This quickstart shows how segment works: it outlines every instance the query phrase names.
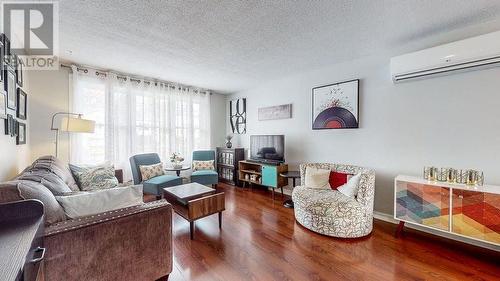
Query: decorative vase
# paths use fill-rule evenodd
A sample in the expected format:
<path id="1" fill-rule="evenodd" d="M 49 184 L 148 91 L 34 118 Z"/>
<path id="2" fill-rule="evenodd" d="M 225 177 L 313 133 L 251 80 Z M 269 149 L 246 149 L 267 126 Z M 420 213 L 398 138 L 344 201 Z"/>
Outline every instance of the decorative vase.
<path id="1" fill-rule="evenodd" d="M 226 143 L 226 147 L 228 148 L 232 148 L 232 144 L 230 140 L 229 139 Z"/>
<path id="2" fill-rule="evenodd" d="M 172 165 L 174 169 L 178 169 L 182 168 L 182 162 L 173 162 Z"/>

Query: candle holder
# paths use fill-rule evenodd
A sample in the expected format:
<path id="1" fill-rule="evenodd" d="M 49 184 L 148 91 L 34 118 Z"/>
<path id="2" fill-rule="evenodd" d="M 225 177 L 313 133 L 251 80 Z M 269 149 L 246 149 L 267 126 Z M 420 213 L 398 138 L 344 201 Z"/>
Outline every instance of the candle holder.
<path id="1" fill-rule="evenodd" d="M 480 186 L 483 186 L 484 184 L 484 174 L 481 170 L 480 173 L 478 170 L 478 183 L 476 183 Z"/>
<path id="2" fill-rule="evenodd" d="M 430 181 L 436 181 L 438 178 L 438 168 L 434 167 L 424 167 L 424 178 Z"/>
<path id="3" fill-rule="evenodd" d="M 477 173 L 473 170 L 467 170 L 466 173 L 466 184 L 469 185 L 476 185 L 478 181 L 477 180 Z"/>
<path id="4" fill-rule="evenodd" d="M 440 181 L 444 182 L 447 181 L 447 176 L 448 168 L 440 168 L 439 171 L 438 175 L 437 180 Z"/>
<path id="5" fill-rule="evenodd" d="M 459 171 L 458 169 L 457 176 L 457 183 L 464 184 L 465 184 L 465 181 L 464 170 L 460 169 Z"/>
<path id="6" fill-rule="evenodd" d="M 446 181 L 449 183 L 456 183 L 457 177 L 457 170 L 456 170 L 452 168 L 448 168 L 446 171 Z"/>
<path id="7" fill-rule="evenodd" d="M 424 166 L 423 174 L 423 178 L 427 180 L 429 179 L 430 168 L 432 167 L 430 167 Z"/>
<path id="8" fill-rule="evenodd" d="M 475 185 L 482 186 L 484 183 L 484 172 L 470 169 L 462 169 L 458 170 L 453 168 L 439 168 L 431 166 L 425 166 L 423 171 L 423 175 L 424 179 L 431 181 L 437 181 L 446 182 L 452 184 L 456 183 L 469 185 L 473 186 Z"/>

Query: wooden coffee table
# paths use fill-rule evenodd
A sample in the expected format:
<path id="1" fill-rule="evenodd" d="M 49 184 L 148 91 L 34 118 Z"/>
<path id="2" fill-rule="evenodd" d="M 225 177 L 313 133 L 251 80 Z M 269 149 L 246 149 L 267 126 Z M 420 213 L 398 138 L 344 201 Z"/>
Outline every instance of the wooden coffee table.
<path id="1" fill-rule="evenodd" d="M 219 216 L 219 228 L 222 228 L 222 213 L 225 209 L 225 197 L 224 193 L 216 193 L 215 189 L 196 183 L 190 183 L 172 187 L 164 188 L 164 197 L 168 202 L 172 204 L 174 211 L 190 223 L 190 238 L 193 239 L 194 231 L 194 224 L 195 220 L 217 213 Z"/>

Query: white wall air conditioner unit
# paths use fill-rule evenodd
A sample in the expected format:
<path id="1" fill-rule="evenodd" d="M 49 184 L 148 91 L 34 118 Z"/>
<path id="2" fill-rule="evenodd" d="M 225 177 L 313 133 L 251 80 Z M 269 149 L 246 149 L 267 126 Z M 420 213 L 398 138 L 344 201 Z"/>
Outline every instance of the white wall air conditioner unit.
<path id="1" fill-rule="evenodd" d="M 496 66 L 500 66 L 500 31 L 470 38 L 431 48 L 391 58 L 391 73 L 394 84 L 396 83 L 412 79 L 424 78 L 436 75 L 445 75 L 457 71 L 475 70 L 480 68 Z"/>

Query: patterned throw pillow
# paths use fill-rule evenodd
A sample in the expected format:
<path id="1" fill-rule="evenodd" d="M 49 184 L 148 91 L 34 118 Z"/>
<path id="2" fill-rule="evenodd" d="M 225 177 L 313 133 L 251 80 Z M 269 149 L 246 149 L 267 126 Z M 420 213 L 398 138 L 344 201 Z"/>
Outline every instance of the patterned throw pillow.
<path id="1" fill-rule="evenodd" d="M 208 161 L 193 161 L 193 171 L 206 170 L 215 170 L 214 164 L 214 160 L 210 160 Z"/>
<path id="2" fill-rule="evenodd" d="M 115 176 L 114 166 L 106 164 L 95 166 L 78 166 L 70 164 L 70 168 L 75 178 L 80 190 L 84 191 L 97 190 L 111 188 L 118 186 L 118 180 Z"/>
<path id="3" fill-rule="evenodd" d="M 140 165 L 139 167 L 141 174 L 142 180 L 145 181 L 158 176 L 164 175 L 163 164 L 161 163 L 157 163 L 159 164 L 147 165 Z"/>

